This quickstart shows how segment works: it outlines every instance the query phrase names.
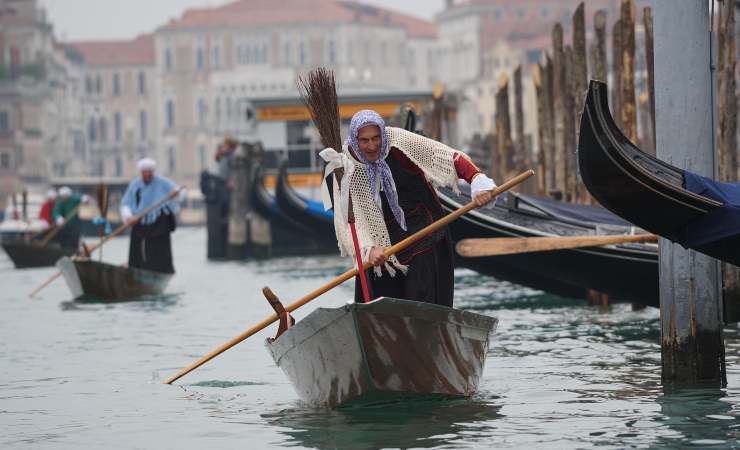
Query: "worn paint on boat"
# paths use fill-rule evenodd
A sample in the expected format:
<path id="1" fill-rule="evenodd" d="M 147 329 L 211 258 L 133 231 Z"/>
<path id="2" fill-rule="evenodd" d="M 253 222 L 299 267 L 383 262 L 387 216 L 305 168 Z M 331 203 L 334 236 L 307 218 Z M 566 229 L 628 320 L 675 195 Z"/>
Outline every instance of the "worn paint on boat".
<path id="1" fill-rule="evenodd" d="M 366 304 L 351 303 L 339 308 L 319 308 L 288 330 L 272 343 L 268 341 L 267 346 L 275 362 L 287 375 L 302 400 L 311 406 L 332 407 L 412 396 L 442 396 L 465 397 L 474 394 L 478 388 L 491 337 L 498 322 L 496 318 L 457 309 L 426 303 L 389 298 L 382 298 Z"/>

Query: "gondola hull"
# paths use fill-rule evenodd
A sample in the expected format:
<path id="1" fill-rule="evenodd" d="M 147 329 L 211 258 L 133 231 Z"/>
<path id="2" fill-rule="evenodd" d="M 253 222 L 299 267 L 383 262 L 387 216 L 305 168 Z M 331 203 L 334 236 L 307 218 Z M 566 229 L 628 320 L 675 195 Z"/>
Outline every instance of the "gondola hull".
<path id="1" fill-rule="evenodd" d="M 472 258 L 456 256 L 456 265 L 469 268 L 480 273 L 558 295 L 575 298 L 590 298 L 595 292 L 608 294 L 611 301 L 627 301 L 657 307 L 659 303 L 657 251 L 657 246 L 637 244 L 518 254 Z M 450 224 L 451 234 L 454 242 L 468 238 L 477 238 L 596 235 L 609 228 L 614 235 L 620 227 L 595 224 L 571 222 L 537 215 L 515 208 L 495 206 L 473 211 Z M 453 211 L 470 200 L 447 191 L 439 191 L 439 197 L 445 211 Z M 624 233 L 629 232 L 629 227 L 622 227 Z"/>
<path id="2" fill-rule="evenodd" d="M 275 198 L 279 211 L 297 223 L 310 230 L 310 234 L 304 237 L 308 240 L 314 241 L 317 246 L 326 250 L 322 252 L 338 252 L 337 241 L 335 235 L 332 211 L 324 211 L 323 206 L 319 207 L 315 202 L 311 202 L 298 195 L 288 182 L 287 171 L 287 164 L 283 162 L 279 172 L 275 192 Z"/>
<path id="3" fill-rule="evenodd" d="M 258 169 L 251 191 L 251 203 L 253 207 L 252 214 L 258 214 L 269 223 L 270 231 L 269 245 L 252 244 L 248 252 L 252 256 L 278 257 L 338 253 L 336 240 L 329 241 L 321 237 L 317 238 L 312 228 L 291 217 L 279 207 L 275 198 L 264 186 L 262 171 Z"/>
<path id="4" fill-rule="evenodd" d="M 61 247 L 55 244 L 49 244 L 43 247 L 42 246 L 24 241 L 10 241 L 2 243 L 2 248 L 14 264 L 16 268 L 26 268 L 47 267 L 54 266 L 60 258 L 73 255 L 77 250 L 73 248 L 67 248 Z"/>
<path id="5" fill-rule="evenodd" d="M 582 116 L 578 149 L 578 163 L 583 182 L 593 197 L 606 208 L 621 217 L 648 231 L 732 264 L 740 265 L 740 238 L 739 227 L 732 223 L 727 224 L 729 234 L 712 242 L 701 242 L 701 232 L 697 227 L 714 216 L 721 217 L 718 213 L 724 206 L 722 202 L 696 193 L 686 188 L 686 177 L 693 175 L 643 152 L 626 138 L 614 121 L 609 110 L 607 85 L 593 80 L 590 85 Z"/>
<path id="6" fill-rule="evenodd" d="M 120 301 L 140 299 L 146 297 L 159 295 L 163 293 L 173 274 L 167 274 L 115 265 L 84 259 L 73 259 L 64 257 L 57 262 L 57 268 L 62 272 L 63 276 L 75 299 L 105 301 Z"/>
<path id="7" fill-rule="evenodd" d="M 366 304 L 350 304 L 334 309 L 319 308 L 285 332 L 275 341 L 266 344 L 275 362 L 287 375 L 301 399 L 311 406 L 329 408 L 420 396 L 442 396 L 463 397 L 472 395 L 477 391 L 492 334 L 497 324 L 496 318 L 431 304 L 387 298 L 382 298 Z"/>

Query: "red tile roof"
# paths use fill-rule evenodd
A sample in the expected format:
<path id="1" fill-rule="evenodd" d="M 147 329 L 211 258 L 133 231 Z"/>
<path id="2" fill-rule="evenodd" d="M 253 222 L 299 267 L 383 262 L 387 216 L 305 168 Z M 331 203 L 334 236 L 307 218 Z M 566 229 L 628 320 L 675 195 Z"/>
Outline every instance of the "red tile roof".
<path id="1" fill-rule="evenodd" d="M 91 65 L 105 66 L 128 65 L 154 65 L 155 61 L 154 39 L 152 34 L 143 34 L 131 40 L 101 41 L 92 41 L 70 42 L 63 44 L 68 47 L 75 49 L 81 53 L 86 64 Z"/>
<path id="2" fill-rule="evenodd" d="M 433 23 L 414 17 L 352 1 L 330 0 L 238 0 L 220 7 L 191 9 L 185 11 L 181 18 L 171 21 L 159 29 L 165 31 L 187 29 L 217 28 L 231 26 L 318 23 L 326 24 L 333 23 L 361 23 L 377 25 L 387 25 L 403 27 L 411 37 L 432 38 L 436 36 L 436 27 Z"/>

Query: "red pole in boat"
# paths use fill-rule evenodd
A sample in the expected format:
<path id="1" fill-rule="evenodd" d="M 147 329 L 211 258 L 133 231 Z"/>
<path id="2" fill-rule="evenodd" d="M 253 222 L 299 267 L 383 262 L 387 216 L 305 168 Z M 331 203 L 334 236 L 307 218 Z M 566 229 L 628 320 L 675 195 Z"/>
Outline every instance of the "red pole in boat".
<path id="1" fill-rule="evenodd" d="M 363 264 L 359 246 L 354 217 L 350 217 L 349 224 L 353 241 L 356 260 L 363 295 L 364 303 L 367 303 L 371 301 L 365 273 L 363 269 Z"/>

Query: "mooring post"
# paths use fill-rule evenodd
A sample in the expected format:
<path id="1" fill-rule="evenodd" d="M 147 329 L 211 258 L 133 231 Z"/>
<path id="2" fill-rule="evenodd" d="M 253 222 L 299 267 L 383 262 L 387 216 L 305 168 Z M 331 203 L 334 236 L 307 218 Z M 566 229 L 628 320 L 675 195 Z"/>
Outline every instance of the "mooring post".
<path id="1" fill-rule="evenodd" d="M 247 225 L 246 220 L 246 207 L 248 188 L 248 178 L 249 168 L 247 150 L 244 143 L 240 143 L 234 153 L 233 159 L 230 164 L 231 168 L 229 178 L 229 182 L 232 188 L 230 198 L 226 255 L 227 259 L 243 259 L 246 255 Z"/>
<path id="2" fill-rule="evenodd" d="M 654 0 L 654 30 L 656 125 L 657 156 L 671 164 L 708 177 L 716 177 L 715 141 L 714 136 L 716 125 L 709 8 L 708 2 L 696 1 Z M 662 377 L 664 385 L 678 385 L 710 382 L 723 386 L 726 381 L 718 262 L 712 258 L 684 248 L 665 239 L 660 239 L 660 282 Z"/>

